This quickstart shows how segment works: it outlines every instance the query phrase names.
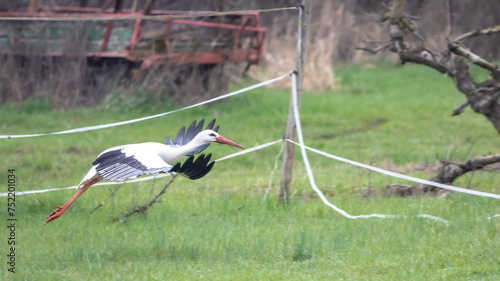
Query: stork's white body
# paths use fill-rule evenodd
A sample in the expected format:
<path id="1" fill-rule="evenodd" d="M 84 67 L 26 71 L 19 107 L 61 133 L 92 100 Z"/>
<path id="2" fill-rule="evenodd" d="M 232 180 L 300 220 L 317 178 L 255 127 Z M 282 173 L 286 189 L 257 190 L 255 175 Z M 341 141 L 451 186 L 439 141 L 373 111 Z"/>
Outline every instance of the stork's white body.
<path id="1" fill-rule="evenodd" d="M 176 163 L 202 144 L 206 144 L 199 141 L 199 140 L 195 142 L 196 138 L 187 145 L 183 146 L 174 147 L 160 143 L 153 142 L 149 142 L 134 144 L 130 144 L 109 148 L 99 154 L 98 158 L 104 154 L 112 151 L 121 150 L 121 152 L 125 154 L 125 157 L 132 157 L 144 165 L 148 170 L 172 167 Z M 85 182 L 98 175 L 95 164 L 82 180 L 78 187 L 79 188 L 83 186 Z"/>
<path id="2" fill-rule="evenodd" d="M 132 156 L 138 159 L 141 163 L 158 167 L 158 166 L 153 164 L 158 160 L 156 156 L 160 157 L 164 161 L 163 165 L 173 165 L 200 146 L 206 144 L 201 138 L 194 138 L 191 142 L 184 146 L 179 146 L 175 147 L 155 142 L 149 142 L 134 144 L 129 144 L 110 148 L 102 152 L 99 156 L 109 151 L 121 149 L 128 156 Z"/>

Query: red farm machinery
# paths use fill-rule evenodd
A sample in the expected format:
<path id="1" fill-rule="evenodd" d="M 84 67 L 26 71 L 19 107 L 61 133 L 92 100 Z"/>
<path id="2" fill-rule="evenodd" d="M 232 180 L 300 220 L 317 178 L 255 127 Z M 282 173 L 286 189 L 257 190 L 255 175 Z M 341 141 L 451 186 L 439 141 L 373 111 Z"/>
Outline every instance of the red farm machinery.
<path id="1" fill-rule="evenodd" d="M 181 88 L 187 77 L 186 73 L 208 73 L 218 70 L 224 63 L 240 63 L 248 67 L 259 62 L 267 29 L 260 26 L 260 13 L 233 14 L 216 17 L 211 11 L 177 11 L 154 9 L 149 5 L 141 11 L 134 6 L 127 9 L 121 8 L 122 0 L 115 0 L 115 8 L 62 6 L 39 6 L 37 1 L 31 0 L 29 7 L 22 7 L 18 9 L 0 10 L 0 52 L 3 56 L 28 57 L 36 56 L 55 61 L 62 58 L 83 57 L 94 69 L 106 65 L 119 65 L 127 68 L 126 75 L 131 80 L 140 80 L 148 70 L 177 73 L 174 79 Z M 227 87 L 227 82 L 220 85 L 201 87 L 205 90 Z M 217 75 L 209 74 L 209 79 L 218 79 Z M 179 16 L 193 13 L 192 17 Z"/>

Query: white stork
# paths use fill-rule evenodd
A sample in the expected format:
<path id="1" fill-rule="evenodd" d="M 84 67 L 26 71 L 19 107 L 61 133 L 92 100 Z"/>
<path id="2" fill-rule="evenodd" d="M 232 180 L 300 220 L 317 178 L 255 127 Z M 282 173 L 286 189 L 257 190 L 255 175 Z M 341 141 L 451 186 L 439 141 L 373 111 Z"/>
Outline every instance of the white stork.
<path id="1" fill-rule="evenodd" d="M 229 145 L 243 149 L 244 147 L 228 139 L 221 136 L 217 133 L 219 126 L 214 129 L 215 119 L 213 119 L 203 131 L 204 120 L 201 120 L 197 126 L 194 120 L 186 131 L 185 126 L 179 130 L 174 142 L 169 138 L 164 142 L 166 144 L 150 142 L 135 144 L 131 144 L 110 148 L 102 152 L 93 163 L 93 166 L 77 187 L 78 191 L 61 207 L 57 206 L 56 210 L 52 211 L 46 220 L 46 224 L 60 217 L 75 200 L 92 185 L 102 180 L 121 181 L 134 178 L 146 174 L 171 173 L 175 172 L 183 175 L 193 180 L 198 179 L 204 176 L 212 169 L 214 162 L 210 162 L 211 154 L 206 155 L 202 154 L 194 161 L 194 155 L 203 151 L 213 142 Z M 182 164 L 177 162 L 186 156 L 190 157 Z"/>

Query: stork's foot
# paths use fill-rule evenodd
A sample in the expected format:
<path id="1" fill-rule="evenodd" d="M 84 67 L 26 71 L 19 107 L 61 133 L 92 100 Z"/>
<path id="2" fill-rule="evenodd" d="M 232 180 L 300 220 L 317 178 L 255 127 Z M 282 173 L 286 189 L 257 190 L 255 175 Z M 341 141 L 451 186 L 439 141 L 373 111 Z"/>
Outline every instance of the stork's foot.
<path id="1" fill-rule="evenodd" d="M 65 211 L 61 209 L 63 208 L 59 206 L 56 206 L 57 209 L 51 212 L 47 218 L 44 224 L 45 225 L 50 222 L 60 217 L 64 212 Z"/>

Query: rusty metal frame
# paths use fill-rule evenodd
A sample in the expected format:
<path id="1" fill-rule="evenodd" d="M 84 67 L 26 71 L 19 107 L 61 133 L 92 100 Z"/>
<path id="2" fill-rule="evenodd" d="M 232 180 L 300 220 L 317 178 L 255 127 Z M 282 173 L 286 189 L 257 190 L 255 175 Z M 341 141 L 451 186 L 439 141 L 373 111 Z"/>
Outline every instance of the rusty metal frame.
<path id="1" fill-rule="evenodd" d="M 99 58 L 121 58 L 132 62 L 141 63 L 141 67 L 146 68 L 151 65 L 156 63 L 175 64 L 215 64 L 227 61 L 257 63 L 262 54 L 263 45 L 267 29 L 260 26 L 260 17 L 259 13 L 250 13 L 246 14 L 235 14 L 242 17 L 242 22 L 238 25 L 181 19 L 155 19 L 154 21 L 165 21 L 165 32 L 163 38 L 165 45 L 165 51 L 154 53 L 136 53 L 136 46 L 141 38 L 141 30 L 143 23 L 148 20 L 136 19 L 132 35 L 129 43 L 126 49 L 122 51 L 116 52 L 107 51 L 107 47 L 110 39 L 113 27 L 113 20 L 107 21 L 106 30 L 103 36 L 103 41 L 99 52 L 88 52 L 86 57 Z M 233 31 L 234 35 L 232 46 L 230 52 L 188 52 L 184 53 L 178 52 L 171 52 L 170 43 L 170 33 L 172 24 L 177 24 L 203 27 L 227 29 Z M 114 13 L 110 8 L 103 13 L 101 9 L 97 8 L 59 7 L 50 6 L 48 7 L 43 7 L 43 13 L 37 13 L 31 14 L 24 12 L 0 12 L 0 22 L 2 17 L 22 16 L 23 17 L 45 18 L 50 17 L 106 17 L 111 16 L 126 17 L 142 15 L 141 13 L 131 13 L 127 10 L 124 10 L 120 13 Z M 238 44 L 240 36 L 244 32 L 253 32 L 256 36 L 252 38 L 254 47 L 246 49 L 239 48 Z M 185 11 L 177 11 L 153 10 L 150 15 L 171 15 L 189 13 Z M 59 52 L 45 52 L 44 56 L 71 56 L 71 54 Z M 17 40 L 16 34 L 13 38 L 13 48 L 15 48 Z M 209 11 L 197 12 L 198 14 L 204 12 L 209 13 Z"/>

